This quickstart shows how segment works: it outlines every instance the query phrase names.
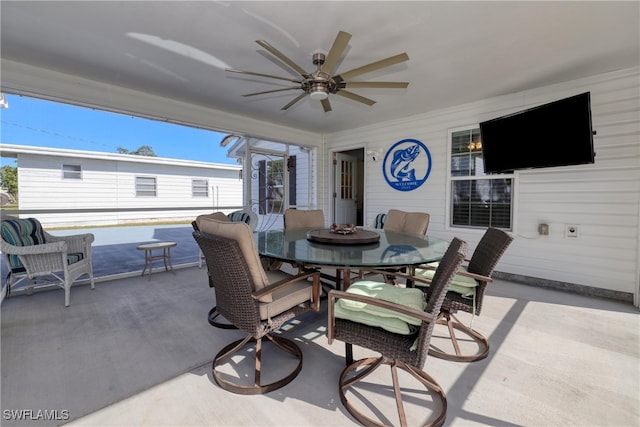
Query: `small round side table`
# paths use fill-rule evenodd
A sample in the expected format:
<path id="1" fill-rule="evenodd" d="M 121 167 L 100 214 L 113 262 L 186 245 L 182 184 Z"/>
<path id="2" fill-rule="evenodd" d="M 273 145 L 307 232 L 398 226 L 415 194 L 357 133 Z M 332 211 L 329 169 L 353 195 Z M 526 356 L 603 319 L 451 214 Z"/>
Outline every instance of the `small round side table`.
<path id="1" fill-rule="evenodd" d="M 150 243 L 138 245 L 136 249 L 145 251 L 145 264 L 141 275 L 144 276 L 146 270 L 149 269 L 148 275 L 150 280 L 153 262 L 155 260 L 163 260 L 165 271 L 169 271 L 169 269 L 175 274 L 171 261 L 171 248 L 177 246 L 177 242 L 153 242 L 155 243 Z M 153 250 L 162 250 L 162 254 L 153 255 Z"/>

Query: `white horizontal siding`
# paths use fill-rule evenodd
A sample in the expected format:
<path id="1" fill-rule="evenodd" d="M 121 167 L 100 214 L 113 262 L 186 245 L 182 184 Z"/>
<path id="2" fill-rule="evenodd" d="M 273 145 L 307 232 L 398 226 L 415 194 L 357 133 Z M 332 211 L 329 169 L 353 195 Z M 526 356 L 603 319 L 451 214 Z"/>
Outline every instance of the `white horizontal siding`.
<path id="1" fill-rule="evenodd" d="M 205 168 L 200 165 L 190 167 L 179 161 L 173 166 L 170 161 L 159 164 L 146 162 L 136 163 L 129 161 L 74 157 L 49 156 L 45 154 L 30 154 L 20 153 L 18 159 L 19 210 L 41 210 L 64 209 L 85 210 L 109 208 L 122 210 L 117 212 L 80 212 L 70 215 L 66 213 L 38 213 L 38 217 L 44 226 L 87 225 L 100 225 L 139 220 L 180 220 L 192 218 L 201 213 L 210 212 L 219 208 L 237 208 L 243 205 L 242 200 L 243 189 L 239 168 Z M 157 197 L 138 197 L 135 192 L 135 176 L 156 177 Z M 62 164 L 80 164 L 82 169 L 82 180 L 62 179 Z M 209 192 L 208 197 L 192 197 L 192 179 L 208 179 Z M 132 208 L 157 209 L 157 211 L 137 212 L 125 211 Z M 191 206 L 194 210 L 183 210 Z M 181 209 L 171 210 L 172 206 Z"/>
<path id="2" fill-rule="evenodd" d="M 311 192 L 310 189 L 310 156 L 308 150 L 301 150 L 300 147 L 292 146 L 289 154 L 296 157 L 296 205 L 302 208 L 306 208 L 310 203 L 309 196 Z"/>
<path id="3" fill-rule="evenodd" d="M 514 199 L 514 242 L 496 269 L 503 272 L 555 281 L 565 282 L 634 294 L 637 302 L 639 266 L 640 224 L 640 69 L 634 68 L 504 96 L 399 120 L 325 136 L 327 152 L 363 146 L 365 151 L 383 149 L 385 153 L 397 141 L 407 138 L 419 139 L 429 148 L 432 158 L 432 171 L 426 183 L 416 190 L 406 193 L 394 190 L 384 181 L 381 161 L 373 162 L 369 155 L 365 160 L 365 224 L 371 224 L 376 214 L 394 208 L 410 211 L 426 211 L 432 215 L 428 233 L 445 238 L 458 236 L 468 241 L 472 252 L 483 231 L 449 228 L 447 214 L 447 189 L 448 135 L 450 130 L 473 126 L 482 121 L 587 91 L 591 92 L 593 126 L 597 133 L 594 138 L 595 164 L 523 171 L 517 172 Z M 578 225 L 580 237 L 572 240 L 564 237 L 567 224 Z M 550 224 L 550 236 L 537 236 L 538 223 Z M 322 198 L 329 207 L 330 180 L 326 177 Z M 527 148 L 522 147 L 523 156 Z"/>

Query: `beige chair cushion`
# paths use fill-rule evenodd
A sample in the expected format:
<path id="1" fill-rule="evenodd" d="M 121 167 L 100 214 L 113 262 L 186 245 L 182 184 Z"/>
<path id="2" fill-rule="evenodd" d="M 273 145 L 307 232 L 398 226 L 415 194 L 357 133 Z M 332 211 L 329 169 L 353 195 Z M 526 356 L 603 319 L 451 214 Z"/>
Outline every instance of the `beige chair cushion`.
<path id="1" fill-rule="evenodd" d="M 265 320 L 288 310 L 297 305 L 307 302 L 312 299 L 312 287 L 310 282 L 302 280 L 291 284 L 272 293 L 272 302 L 260 302 L 258 306 L 261 320 Z M 271 284 L 292 277 L 291 275 L 281 271 L 267 271 L 268 278 Z"/>
<path id="2" fill-rule="evenodd" d="M 284 214 L 284 225 L 285 229 L 290 229 L 309 228 L 316 227 L 321 228 L 325 226 L 324 215 L 323 210 L 309 210 L 287 209 Z"/>
<path id="3" fill-rule="evenodd" d="M 195 222 L 198 227 L 199 230 L 202 230 L 200 226 L 200 221 L 205 218 L 213 219 L 221 221 L 230 221 L 226 214 L 225 214 L 221 212 L 214 212 L 216 213 L 200 215 L 196 218 Z"/>
<path id="4" fill-rule="evenodd" d="M 231 222 L 227 220 L 222 221 L 208 217 L 201 216 L 198 226 L 201 232 L 236 240 L 245 259 L 249 268 L 249 271 L 255 286 L 255 291 L 265 287 L 270 283 L 266 273 L 260 261 L 260 257 L 258 253 L 251 229 L 245 222 Z M 272 294 L 261 297 L 260 302 L 272 302 Z"/>
<path id="5" fill-rule="evenodd" d="M 387 230 L 421 235 L 425 235 L 429 224 L 430 215 L 426 213 L 416 212 L 406 212 L 394 209 L 390 209 L 385 220 L 384 229 Z"/>

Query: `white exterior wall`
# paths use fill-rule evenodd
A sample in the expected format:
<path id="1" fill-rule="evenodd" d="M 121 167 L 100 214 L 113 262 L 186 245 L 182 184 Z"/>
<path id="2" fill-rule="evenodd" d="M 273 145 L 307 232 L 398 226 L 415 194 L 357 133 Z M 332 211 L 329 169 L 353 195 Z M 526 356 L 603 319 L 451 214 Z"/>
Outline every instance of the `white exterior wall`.
<path id="1" fill-rule="evenodd" d="M 198 214 L 221 210 L 228 212 L 242 207 L 243 189 L 239 166 L 225 166 L 217 169 L 213 164 L 175 160 L 173 165 L 171 159 L 162 159 L 159 164 L 150 159 L 140 162 L 118 159 L 119 155 L 113 155 L 114 159 L 92 158 L 77 156 L 70 157 L 20 153 L 18 156 L 19 210 L 74 210 L 74 213 L 42 213 L 34 214 L 45 226 L 100 225 L 123 223 L 144 220 L 181 220 L 193 218 Z M 157 197 L 145 197 L 135 196 L 135 176 L 156 177 Z M 209 184 L 209 197 L 192 197 L 192 179 L 207 179 Z M 82 180 L 62 179 L 62 164 L 82 165 Z M 114 212 L 90 212 L 91 209 L 119 209 Z M 132 208 L 146 209 L 146 211 L 125 211 Z M 194 210 L 183 210 L 191 206 Z"/>
<path id="2" fill-rule="evenodd" d="M 638 306 L 640 252 L 640 69 L 634 68 L 496 98 L 395 121 L 326 136 L 325 162 L 333 151 L 340 151 L 362 146 L 367 150 L 383 149 L 385 153 L 392 144 L 402 139 L 413 138 L 420 140 L 429 148 L 432 158 L 432 169 L 428 180 L 418 189 L 407 193 L 394 190 L 384 180 L 381 161 L 373 162 L 370 155 L 365 160 L 365 224 L 371 224 L 376 214 L 394 208 L 410 211 L 425 211 L 432 214 L 428 233 L 443 238 L 458 236 L 469 242 L 471 252 L 482 235 L 482 231 L 448 227 L 448 166 L 449 134 L 450 130 L 475 126 L 486 120 L 587 91 L 591 92 L 593 128 L 598 133 L 594 138 L 596 157 L 595 164 L 532 170 L 516 172 L 514 203 L 514 234 L 516 238 L 496 269 L 505 273 L 593 287 L 632 294 Z M 321 200 L 329 207 L 331 179 L 324 174 L 325 188 L 321 187 Z M 564 234 L 566 224 L 579 225 L 580 239 L 567 239 Z M 538 236 L 537 229 L 539 223 L 549 223 L 550 236 Z M 522 155 L 534 147 L 522 147 Z"/>
<path id="3" fill-rule="evenodd" d="M 309 150 L 303 150 L 299 147 L 295 146 L 290 146 L 289 155 L 296 157 L 296 205 L 302 209 L 309 209 L 310 199 L 310 192 L 309 188 L 310 182 L 310 169 L 309 165 L 310 159 Z"/>

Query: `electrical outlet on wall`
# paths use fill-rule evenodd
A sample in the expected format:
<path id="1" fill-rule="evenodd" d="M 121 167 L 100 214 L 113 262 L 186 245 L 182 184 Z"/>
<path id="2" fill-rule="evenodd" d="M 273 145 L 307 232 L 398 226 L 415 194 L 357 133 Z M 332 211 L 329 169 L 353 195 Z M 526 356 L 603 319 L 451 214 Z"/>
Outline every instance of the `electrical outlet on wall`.
<path id="1" fill-rule="evenodd" d="M 579 227 L 576 225 L 566 225 L 565 232 L 565 237 L 568 238 L 579 238 Z"/>

